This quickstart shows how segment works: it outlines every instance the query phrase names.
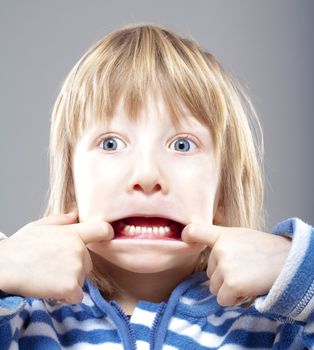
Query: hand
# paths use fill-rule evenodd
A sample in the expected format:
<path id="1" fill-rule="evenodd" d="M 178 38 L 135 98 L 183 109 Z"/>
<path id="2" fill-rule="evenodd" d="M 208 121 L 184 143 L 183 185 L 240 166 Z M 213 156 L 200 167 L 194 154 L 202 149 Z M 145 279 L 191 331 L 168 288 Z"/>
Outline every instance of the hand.
<path id="1" fill-rule="evenodd" d="M 202 224 L 188 224 L 182 232 L 182 240 L 188 243 L 195 242 L 206 244 L 211 250 L 208 262 L 207 274 L 210 280 L 210 292 L 217 296 L 217 302 L 223 306 L 230 306 L 238 304 L 243 298 L 260 296 L 268 293 L 279 274 L 283 266 L 289 252 L 291 245 L 291 239 L 287 237 L 279 236 L 251 229 L 234 227 L 226 227 Z"/>
<path id="2" fill-rule="evenodd" d="M 92 270 L 93 266 L 89 252 L 85 245 L 94 242 L 99 242 L 112 239 L 114 235 L 112 226 L 102 221 L 91 221 L 77 224 L 77 214 L 71 215 L 52 215 L 30 223 L 21 228 L 18 232 L 0 242 L 0 264 L 1 268 L 0 289 L 9 294 L 51 299 L 65 300 L 69 303 L 76 304 L 81 302 L 83 298 L 83 287 L 86 275 Z"/>

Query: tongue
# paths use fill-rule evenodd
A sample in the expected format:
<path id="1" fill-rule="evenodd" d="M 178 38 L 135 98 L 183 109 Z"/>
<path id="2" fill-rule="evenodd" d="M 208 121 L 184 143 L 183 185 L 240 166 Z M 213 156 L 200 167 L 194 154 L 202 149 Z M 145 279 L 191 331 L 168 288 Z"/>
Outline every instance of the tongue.
<path id="1" fill-rule="evenodd" d="M 156 227 L 163 226 L 168 226 L 170 225 L 170 221 L 169 219 L 154 217 L 130 217 L 122 220 L 125 224 L 129 225 L 140 226 L 153 226 L 151 227 L 158 226 Z"/>

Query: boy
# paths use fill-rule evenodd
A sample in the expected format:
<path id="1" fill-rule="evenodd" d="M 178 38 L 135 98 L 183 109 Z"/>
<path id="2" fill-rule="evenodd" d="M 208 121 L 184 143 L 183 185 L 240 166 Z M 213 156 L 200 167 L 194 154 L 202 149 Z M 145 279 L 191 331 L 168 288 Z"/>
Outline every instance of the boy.
<path id="1" fill-rule="evenodd" d="M 51 349 L 107 346 L 111 349 L 183 349 L 272 348 L 299 349 L 313 346 L 313 259 L 310 250 L 313 243 L 312 228 L 298 219 L 289 219 L 275 227 L 272 235 L 261 231 L 263 185 L 258 154 L 250 127 L 250 110 L 254 121 L 254 112 L 245 96 L 230 76 L 209 53 L 204 52 L 194 43 L 160 27 L 149 25 L 135 25 L 113 32 L 94 45 L 73 68 L 63 86 L 53 110 L 50 143 L 51 192 L 45 217 L 26 226 L 0 244 L 1 281 L 3 314 L 0 333 L 3 349 L 18 347 Z M 73 209 L 77 215 L 61 215 Z M 62 300 L 65 304 L 55 303 L 52 299 Z"/>

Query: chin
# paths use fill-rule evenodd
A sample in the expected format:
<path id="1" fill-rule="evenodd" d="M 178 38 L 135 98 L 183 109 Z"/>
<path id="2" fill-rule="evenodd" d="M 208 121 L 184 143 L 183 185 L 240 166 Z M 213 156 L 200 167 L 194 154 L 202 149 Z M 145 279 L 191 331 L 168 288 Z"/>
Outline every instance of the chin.
<path id="1" fill-rule="evenodd" d="M 156 250 L 138 250 L 136 254 L 131 251 L 116 252 L 108 250 L 105 251 L 98 246 L 95 245 L 88 248 L 100 257 L 103 258 L 111 264 L 128 271 L 136 273 L 156 273 L 169 270 L 187 267 L 187 261 L 192 261 L 197 258 L 190 255 L 188 259 L 186 256 L 180 256 L 180 254 L 174 254 L 171 252 Z"/>
<path id="2" fill-rule="evenodd" d="M 167 265 L 166 263 L 164 264 L 160 263 L 156 264 L 152 263 L 148 264 L 144 264 L 133 262 L 125 261 L 121 261 L 120 259 L 117 261 L 112 261 L 112 260 L 109 262 L 124 270 L 135 273 L 144 274 L 148 274 L 159 273 L 171 269 L 171 266 Z"/>

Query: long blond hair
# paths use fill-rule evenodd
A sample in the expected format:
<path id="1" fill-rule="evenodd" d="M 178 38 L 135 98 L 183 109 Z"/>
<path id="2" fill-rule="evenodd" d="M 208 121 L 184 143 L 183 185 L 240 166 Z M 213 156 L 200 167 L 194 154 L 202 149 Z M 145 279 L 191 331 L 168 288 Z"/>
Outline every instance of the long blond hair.
<path id="1" fill-rule="evenodd" d="M 263 204 L 263 173 L 262 169 L 263 141 L 260 123 L 250 100 L 236 79 L 222 67 L 212 54 L 200 48 L 194 40 L 186 38 L 164 27 L 152 24 L 133 24 L 118 29 L 101 39 L 89 49 L 75 65 L 65 80 L 56 101 L 52 112 L 49 150 L 50 158 L 50 183 L 48 203 L 44 216 L 67 212 L 76 205 L 71 166 L 73 150 L 84 129 L 92 123 L 110 119 L 119 97 L 124 97 L 126 111 L 132 121 L 137 118 L 139 109 L 145 107 L 148 88 L 155 94 L 161 93 L 174 124 L 179 124 L 183 114 L 182 103 L 198 121 L 207 126 L 212 134 L 214 146 L 220 161 L 220 204 L 224 209 L 223 225 L 262 229 L 264 225 Z M 93 280 L 104 293 L 112 291 L 112 283 L 101 276 L 95 266 L 89 277 Z M 201 255 L 195 271 L 205 270 L 209 250 L 205 250 Z"/>

